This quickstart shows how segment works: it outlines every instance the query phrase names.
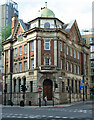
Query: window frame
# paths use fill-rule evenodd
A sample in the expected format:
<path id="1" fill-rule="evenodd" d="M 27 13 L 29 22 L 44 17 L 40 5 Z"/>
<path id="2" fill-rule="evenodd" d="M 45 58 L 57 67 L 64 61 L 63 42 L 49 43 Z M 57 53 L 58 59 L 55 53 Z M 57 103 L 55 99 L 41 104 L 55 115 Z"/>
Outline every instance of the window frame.
<path id="1" fill-rule="evenodd" d="M 14 51 L 14 57 L 17 57 L 17 48 L 15 48 Z"/>
<path id="2" fill-rule="evenodd" d="M 24 71 L 27 71 L 27 61 L 24 61 Z M 26 62 L 26 66 L 25 64 Z"/>
<path id="3" fill-rule="evenodd" d="M 27 44 L 25 44 L 24 47 L 24 54 L 27 54 Z"/>
<path id="4" fill-rule="evenodd" d="M 44 40 L 44 50 L 50 50 L 50 40 Z M 47 44 L 48 44 L 49 48 L 47 48 Z M 47 41 L 48 41 L 49 42 L 47 42 Z"/>
<path id="5" fill-rule="evenodd" d="M 19 46 L 19 56 L 23 55 L 22 54 L 22 46 Z"/>
<path id="6" fill-rule="evenodd" d="M 14 70 L 14 73 L 17 73 L 17 63 L 14 63 L 14 68 L 15 66 Z"/>
<path id="7" fill-rule="evenodd" d="M 22 72 L 22 62 L 19 62 L 19 72 Z M 20 65 L 21 65 L 21 66 L 20 67 Z"/>

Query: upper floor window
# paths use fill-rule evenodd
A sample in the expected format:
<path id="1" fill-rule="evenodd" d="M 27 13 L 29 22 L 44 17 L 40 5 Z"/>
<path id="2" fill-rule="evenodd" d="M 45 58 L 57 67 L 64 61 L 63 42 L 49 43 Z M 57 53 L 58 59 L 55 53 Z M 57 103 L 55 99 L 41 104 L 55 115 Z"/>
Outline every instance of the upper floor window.
<path id="1" fill-rule="evenodd" d="M 20 46 L 19 49 L 19 55 L 22 55 L 22 46 Z"/>
<path id="2" fill-rule="evenodd" d="M 24 47 L 24 54 L 27 54 L 27 44 L 25 44 Z"/>
<path id="3" fill-rule="evenodd" d="M 17 63 L 15 63 L 14 66 L 14 71 L 16 74 L 17 70 Z"/>
<path id="4" fill-rule="evenodd" d="M 91 61 L 91 67 L 94 67 L 94 61 Z"/>
<path id="5" fill-rule="evenodd" d="M 66 70 L 69 71 L 69 63 L 67 61 L 67 65 L 66 68 L 67 66 Z"/>
<path id="6" fill-rule="evenodd" d="M 46 50 L 50 50 L 50 40 L 45 40 L 44 43 L 44 49 Z"/>
<path id="7" fill-rule="evenodd" d="M 79 59 L 79 52 L 77 52 L 77 59 Z"/>
<path id="8" fill-rule="evenodd" d="M 31 69 L 34 69 L 34 59 L 32 59 L 31 62 Z"/>
<path id="9" fill-rule="evenodd" d="M 46 62 L 44 64 L 46 65 L 50 65 L 50 58 L 45 58 L 44 62 Z"/>
<path id="10" fill-rule="evenodd" d="M 14 57 L 17 57 L 17 48 L 15 48 L 14 53 Z"/>
<path id="11" fill-rule="evenodd" d="M 93 43 L 94 41 L 94 37 L 90 37 L 90 43 Z"/>
<path id="12" fill-rule="evenodd" d="M 94 52 L 94 45 L 91 45 L 90 48 L 90 52 Z"/>
<path id="13" fill-rule="evenodd" d="M 79 75 L 80 73 L 80 67 L 78 65 L 77 71 Z"/>
<path id="14" fill-rule="evenodd" d="M 76 65 L 74 65 L 74 73 L 76 73 Z"/>
<path id="15" fill-rule="evenodd" d="M 24 71 L 28 70 L 27 69 L 27 61 L 24 61 Z"/>
<path id="16" fill-rule="evenodd" d="M 93 59 L 94 59 L 94 53 L 90 53 L 90 58 Z"/>
<path id="17" fill-rule="evenodd" d="M 69 47 L 67 45 L 67 52 L 66 50 L 68 56 L 69 52 Z"/>
<path id="18" fill-rule="evenodd" d="M 19 72 L 22 72 L 22 63 L 20 61 L 19 66 Z"/>
<path id="19" fill-rule="evenodd" d="M 60 51 L 62 51 L 62 42 L 60 42 Z"/>
<path id="20" fill-rule="evenodd" d="M 44 28 L 50 28 L 50 24 L 51 23 L 47 22 L 44 24 Z"/>
<path id="21" fill-rule="evenodd" d="M 62 59 L 61 61 L 61 65 L 60 63 L 61 66 L 60 66 L 62 70 Z"/>
<path id="22" fill-rule="evenodd" d="M 73 64 L 71 64 L 71 72 L 73 72 Z"/>
<path id="23" fill-rule="evenodd" d="M 34 51 L 34 41 L 31 41 L 31 51 Z"/>
<path id="24" fill-rule="evenodd" d="M 74 58 L 76 58 L 76 50 L 74 48 Z"/>
<path id="25" fill-rule="evenodd" d="M 86 64 L 86 54 L 84 54 L 84 64 Z"/>
<path id="26" fill-rule="evenodd" d="M 70 55 L 71 57 L 73 53 L 72 52 L 72 48 L 70 48 Z"/>

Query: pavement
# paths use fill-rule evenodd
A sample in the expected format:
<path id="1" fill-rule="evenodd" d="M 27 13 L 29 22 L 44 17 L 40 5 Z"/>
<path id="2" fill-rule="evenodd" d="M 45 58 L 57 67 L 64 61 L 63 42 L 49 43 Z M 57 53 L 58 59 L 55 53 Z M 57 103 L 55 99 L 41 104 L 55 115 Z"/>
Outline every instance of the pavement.
<path id="1" fill-rule="evenodd" d="M 93 106 L 94 102 L 92 100 L 89 100 L 89 101 L 76 101 L 76 102 L 68 103 L 68 104 L 58 104 L 58 105 L 55 105 L 53 106 L 53 105 L 47 105 L 47 106 L 34 106 L 32 105 L 32 106 L 28 106 L 26 105 L 26 106 L 24 106 L 24 108 L 39 108 L 39 107 L 43 107 L 43 108 L 55 108 L 56 107 L 56 108 L 59 108 L 59 107 L 69 107 L 74 105 L 79 105 L 80 104 L 80 105 L 82 104 L 83 105 L 83 104 L 92 104 Z M 11 107 L 10 105 L 6 105 L 6 106 L 5 105 L 0 105 L 0 107 Z M 14 105 L 12 107 L 21 107 L 21 106 L 18 105 Z M 23 106 L 22 107 L 23 107 Z"/>

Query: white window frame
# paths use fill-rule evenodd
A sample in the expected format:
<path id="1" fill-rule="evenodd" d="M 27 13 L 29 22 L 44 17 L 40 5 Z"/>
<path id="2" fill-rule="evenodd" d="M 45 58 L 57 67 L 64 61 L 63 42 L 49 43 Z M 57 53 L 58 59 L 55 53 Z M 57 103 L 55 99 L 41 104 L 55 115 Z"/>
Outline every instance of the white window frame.
<path id="1" fill-rule="evenodd" d="M 27 69 L 27 61 L 24 61 L 24 71 L 28 70 Z"/>
<path id="2" fill-rule="evenodd" d="M 74 58 L 76 58 L 76 50 L 74 48 Z"/>
<path id="3" fill-rule="evenodd" d="M 68 56 L 69 52 L 69 47 L 67 45 L 67 49 L 66 53 Z"/>
<path id="4" fill-rule="evenodd" d="M 60 51 L 62 51 L 62 42 L 60 42 Z"/>
<path id="5" fill-rule="evenodd" d="M 51 58 L 47 58 L 44 58 L 44 65 L 51 65 Z M 46 61 L 48 59 L 49 61 L 47 64 Z"/>
<path id="6" fill-rule="evenodd" d="M 14 53 L 14 57 L 17 57 L 17 48 L 15 48 Z"/>
<path id="7" fill-rule="evenodd" d="M 77 50 L 77 59 L 79 59 L 79 52 Z"/>
<path id="8" fill-rule="evenodd" d="M 17 63 L 14 64 L 15 68 L 14 66 L 14 72 L 17 73 Z"/>
<path id="9" fill-rule="evenodd" d="M 73 64 L 71 62 L 71 72 L 73 72 Z"/>
<path id="10" fill-rule="evenodd" d="M 24 47 L 24 54 L 27 54 L 27 44 L 25 44 Z"/>
<path id="11" fill-rule="evenodd" d="M 50 40 L 44 40 L 44 50 L 50 50 Z M 47 45 L 47 44 L 48 44 L 49 45 Z M 48 46 L 48 49 L 47 47 Z"/>
<path id="12" fill-rule="evenodd" d="M 60 63 L 61 66 L 60 67 L 62 70 L 62 58 L 61 61 L 61 65 Z"/>
<path id="13" fill-rule="evenodd" d="M 76 65 L 74 63 L 74 72 L 76 75 Z"/>
<path id="14" fill-rule="evenodd" d="M 22 46 L 19 46 L 19 56 L 23 55 L 22 54 Z"/>
<path id="15" fill-rule="evenodd" d="M 19 62 L 19 72 L 22 72 L 22 62 Z"/>
<path id="16" fill-rule="evenodd" d="M 69 63 L 67 61 L 67 69 L 65 70 L 69 71 Z"/>
<path id="17" fill-rule="evenodd" d="M 72 56 L 73 55 L 72 48 L 70 48 L 70 56 Z"/>
<path id="18" fill-rule="evenodd" d="M 78 76 L 80 73 L 80 67 L 78 65 L 77 68 Z"/>

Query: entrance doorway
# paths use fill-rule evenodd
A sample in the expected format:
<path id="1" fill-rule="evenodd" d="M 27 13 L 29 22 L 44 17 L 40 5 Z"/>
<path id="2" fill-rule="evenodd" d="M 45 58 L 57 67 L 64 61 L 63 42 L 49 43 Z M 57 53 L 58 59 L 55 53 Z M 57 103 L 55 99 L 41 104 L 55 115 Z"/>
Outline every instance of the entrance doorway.
<path id="1" fill-rule="evenodd" d="M 52 100 L 52 97 L 53 93 L 52 95 L 53 88 L 53 84 L 51 80 L 47 79 L 45 81 L 44 79 L 43 86 L 43 99 L 46 95 L 47 96 L 47 100 Z"/>

